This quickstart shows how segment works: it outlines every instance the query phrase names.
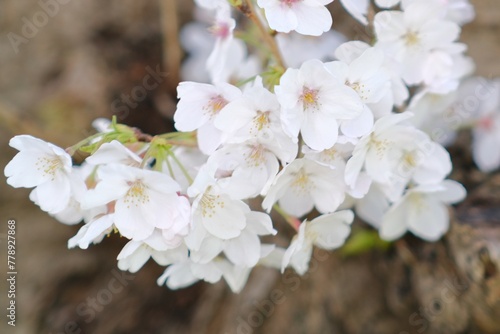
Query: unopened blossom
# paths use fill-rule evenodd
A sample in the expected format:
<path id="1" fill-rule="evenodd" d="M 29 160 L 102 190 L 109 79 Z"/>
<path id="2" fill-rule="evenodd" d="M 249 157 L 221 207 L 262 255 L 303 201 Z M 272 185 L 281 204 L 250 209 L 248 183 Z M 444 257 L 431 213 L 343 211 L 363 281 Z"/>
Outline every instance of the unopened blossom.
<path id="1" fill-rule="evenodd" d="M 318 36 L 330 29 L 332 24 L 332 18 L 330 13 L 325 6 L 334 0 L 257 0 L 258 6 L 264 9 L 266 18 L 269 24 L 270 28 L 279 32 L 283 32 L 287 33 L 293 30 L 301 34 L 306 35 Z"/>
<path id="2" fill-rule="evenodd" d="M 417 236 L 428 241 L 436 241 L 447 232 L 449 225 L 449 215 L 447 205 L 457 203 L 465 198 L 466 192 L 462 185 L 457 182 L 450 180 L 446 180 L 436 184 L 420 185 L 408 190 L 407 193 L 388 210 L 383 217 L 380 229 L 380 234 L 383 239 L 388 240 L 394 240 L 402 236 L 406 231 L 410 231 Z"/>
<path id="3" fill-rule="evenodd" d="M 71 197 L 70 175 L 72 171 L 72 163 L 71 156 L 61 148 L 37 138 L 27 135 L 19 135 L 10 140 L 9 145 L 19 151 L 16 155 L 5 167 L 4 173 L 7 178 L 7 183 L 11 186 L 17 188 L 21 187 L 28 188 L 33 188 L 36 193 L 37 203 L 43 211 L 54 214 L 63 210 L 67 207 Z"/>
<path id="4" fill-rule="evenodd" d="M 280 172 L 267 192 L 266 196 L 262 204 L 263 208 L 269 212 L 272 208 L 274 203 L 278 202 L 281 208 L 286 212 L 292 215 L 300 217 L 311 211 L 315 207 L 321 213 L 329 213 L 335 211 L 345 198 L 345 186 L 342 172 L 309 159 L 297 159 L 288 165 Z"/>
<path id="5" fill-rule="evenodd" d="M 109 164 L 100 167 L 97 171 L 98 182 L 95 188 L 88 191 L 82 204 L 82 208 L 90 208 L 101 205 L 114 204 L 114 223 L 120 234 L 130 239 L 143 240 L 151 235 L 156 228 L 161 229 L 168 238 L 171 233 L 178 234 L 185 234 L 189 223 L 190 207 L 188 199 L 177 194 L 181 187 L 170 177 L 163 173 L 117 164 Z"/>
<path id="6" fill-rule="evenodd" d="M 352 211 L 346 210 L 320 216 L 310 221 L 304 221 L 300 226 L 297 235 L 293 238 L 291 243 L 283 257 L 281 269 L 282 273 L 287 266 L 291 265 L 299 275 L 304 275 L 308 268 L 314 246 L 327 250 L 333 250 L 343 245 L 350 233 L 354 215 Z"/>
<path id="7" fill-rule="evenodd" d="M 211 154 L 219 147 L 223 140 L 223 133 L 215 127 L 213 123 L 221 110 L 231 101 L 237 98 L 241 95 L 241 91 L 236 87 L 223 82 L 212 85 L 192 82 L 181 82 L 177 89 L 179 100 L 176 112 L 174 115 L 175 126 L 177 130 L 187 132 L 197 130 L 198 145 L 201 151 L 206 154 Z"/>
<path id="8" fill-rule="evenodd" d="M 323 63 L 318 60 L 311 60 L 304 63 L 300 69 L 288 69 L 281 78 L 279 85 L 274 88 L 282 109 L 281 117 L 284 130 L 290 137 L 296 141 L 300 132 L 306 145 L 315 150 L 329 149 L 337 142 L 339 121 L 356 119 L 363 111 L 363 104 L 358 95 L 355 91 L 333 76 L 328 70 Z"/>

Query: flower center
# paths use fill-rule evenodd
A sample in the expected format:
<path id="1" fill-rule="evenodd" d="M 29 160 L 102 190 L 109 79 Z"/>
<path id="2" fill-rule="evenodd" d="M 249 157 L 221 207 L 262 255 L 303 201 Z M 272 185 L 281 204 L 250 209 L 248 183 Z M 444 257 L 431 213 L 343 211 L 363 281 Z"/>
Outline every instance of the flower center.
<path id="1" fill-rule="evenodd" d="M 255 167 L 259 166 L 265 162 L 265 158 L 264 156 L 265 150 L 263 146 L 261 145 L 254 145 L 256 146 L 252 146 L 252 148 L 249 154 L 246 159 L 247 163 Z"/>
<path id="2" fill-rule="evenodd" d="M 304 169 L 300 169 L 295 175 L 295 179 L 293 181 L 291 185 L 293 189 L 300 193 L 301 192 L 303 193 L 308 191 L 310 188 L 310 182 L 309 177 L 305 171 Z"/>
<path id="3" fill-rule="evenodd" d="M 371 90 L 366 90 L 366 88 L 364 84 L 360 84 L 359 82 L 350 83 L 349 81 L 346 81 L 345 84 L 350 87 L 357 92 L 361 99 L 363 100 L 367 100 L 368 96 L 367 96 L 370 91 Z"/>
<path id="4" fill-rule="evenodd" d="M 321 152 L 322 157 L 325 162 L 334 162 L 339 157 L 339 153 L 336 149 L 332 147 Z"/>
<path id="5" fill-rule="evenodd" d="M 221 195 L 215 195 L 211 193 L 211 189 L 209 187 L 206 192 L 202 195 L 202 197 L 200 201 L 200 205 L 202 216 L 205 217 L 212 218 L 218 208 L 222 209 L 223 208 L 225 203 L 219 199 Z"/>
<path id="6" fill-rule="evenodd" d="M 405 35 L 404 38 L 405 44 L 408 46 L 414 46 L 420 43 L 420 38 L 417 32 L 412 31 L 408 31 Z"/>
<path id="7" fill-rule="evenodd" d="M 42 171 L 44 176 L 52 176 L 52 180 L 54 180 L 55 175 L 58 170 L 62 169 L 63 165 L 63 163 L 60 158 L 56 156 L 51 157 L 43 156 L 45 157 L 40 157 L 35 164 L 37 170 L 41 170 Z"/>
<path id="8" fill-rule="evenodd" d="M 150 198 L 147 192 L 147 188 L 142 182 L 141 180 L 136 180 L 132 182 L 127 182 L 130 187 L 125 196 L 124 201 L 128 209 L 131 205 L 136 206 L 143 205 L 148 202 L 149 202 Z"/>
<path id="9" fill-rule="evenodd" d="M 224 22 L 218 22 L 212 26 L 208 29 L 216 38 L 224 39 L 228 38 L 231 34 L 231 30 L 228 24 Z"/>
<path id="10" fill-rule="evenodd" d="M 228 103 L 228 102 L 225 98 L 220 95 L 215 95 L 217 96 L 212 97 L 204 108 L 205 111 L 212 117 L 219 113 L 221 109 L 225 107 Z"/>
<path id="11" fill-rule="evenodd" d="M 311 89 L 307 87 L 303 87 L 303 91 L 301 97 L 300 95 L 300 100 L 302 101 L 304 106 L 304 110 L 314 109 L 318 109 L 317 108 L 319 104 L 318 101 L 318 96 L 319 90 L 317 89 Z"/>
<path id="12" fill-rule="evenodd" d="M 264 127 L 268 127 L 269 123 L 270 125 L 269 113 L 271 112 L 267 111 L 268 112 L 257 111 L 257 115 L 253 120 L 254 126 L 257 130 L 258 131 L 262 131 Z"/>
<path id="13" fill-rule="evenodd" d="M 295 3 L 299 2 L 301 2 L 304 0 L 280 0 L 282 4 L 287 5 L 285 6 L 292 7 Z"/>
<path id="14" fill-rule="evenodd" d="M 370 144 L 370 148 L 374 149 L 376 153 L 379 158 L 383 158 L 387 150 L 390 145 L 389 141 L 386 139 L 379 139 L 373 134 L 371 135 Z"/>
<path id="15" fill-rule="evenodd" d="M 413 207 L 416 211 L 421 212 L 428 209 L 425 203 L 423 194 L 418 193 L 412 193 L 408 196 L 408 200 L 413 204 Z"/>

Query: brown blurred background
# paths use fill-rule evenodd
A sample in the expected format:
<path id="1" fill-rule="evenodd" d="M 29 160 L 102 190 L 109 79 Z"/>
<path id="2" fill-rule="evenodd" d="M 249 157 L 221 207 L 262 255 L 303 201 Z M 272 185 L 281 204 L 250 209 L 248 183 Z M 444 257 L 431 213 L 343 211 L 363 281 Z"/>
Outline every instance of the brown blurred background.
<path id="1" fill-rule="evenodd" d="M 464 231 L 473 240 L 449 239 L 443 243 L 424 245 L 412 239 L 398 246 L 391 254 L 371 253 L 347 260 L 331 255 L 325 259 L 318 254 L 319 269 L 300 279 L 291 272 L 283 277 L 273 270 L 258 269 L 243 292 L 234 296 L 222 282 L 213 286 L 201 283 L 187 289 L 173 292 L 155 284 L 162 269 L 150 262 L 134 277 L 122 278 L 122 289 L 91 310 L 89 306 L 93 298 L 106 298 L 109 284 L 117 275 L 115 258 L 126 241 L 114 237 L 88 250 L 67 249 L 66 242 L 79 229 L 58 224 L 28 200 L 29 190 L 11 188 L 0 181 L 0 272 L 6 273 L 6 222 L 15 218 L 17 231 L 17 316 L 15 329 L 6 325 L 6 281 L 1 274 L 0 333 L 238 333 L 479 333 L 483 332 L 500 333 L 500 325 L 486 316 L 475 316 L 470 308 L 471 298 L 494 298 L 484 312 L 494 316 L 487 308 L 500 301 L 500 287 L 496 271 L 500 253 L 489 252 L 490 260 L 480 270 L 497 280 L 487 286 L 487 292 L 469 296 L 472 284 L 461 284 L 468 274 L 455 269 L 456 257 L 449 258 L 450 247 L 464 247 L 474 255 L 485 245 L 474 243 L 492 235 L 500 236 L 494 227 L 478 232 Z M 123 94 L 130 95 L 134 88 L 143 84 L 144 77 L 158 68 L 169 73 L 134 106 L 120 109 L 119 120 L 153 134 L 171 130 L 170 118 L 175 109 L 175 88 L 178 78 L 178 68 L 174 68 L 178 46 L 171 34 L 178 20 L 179 25 L 189 20 L 192 7 L 191 1 L 176 0 L 177 14 L 170 9 L 174 0 L 143 1 L 125 0 L 101 1 L 95 0 L 27 1 L 1 0 L 0 6 L 0 164 L 3 168 L 16 152 L 6 144 L 12 136 L 24 133 L 32 134 L 63 147 L 69 146 L 91 134 L 91 121 L 98 117 L 110 117 L 117 108 L 112 105 Z M 476 21 L 464 27 L 462 37 L 477 65 L 477 74 L 488 77 L 500 77 L 500 4 L 498 0 L 473 0 L 477 13 Z M 345 15 L 337 0 L 332 7 L 335 28 L 351 37 L 362 28 Z M 431 292 L 439 287 L 438 296 L 448 284 L 456 294 L 456 302 L 436 305 Z M 35 19 L 40 24 L 15 46 L 11 45 L 12 32 L 22 37 L 22 27 Z M 47 9 L 54 15 L 45 22 L 37 13 L 42 10 L 41 3 L 58 3 Z M 410 317 L 415 313 L 420 314 L 422 305 L 435 308 L 432 318 Z M 481 181 L 498 188 L 498 180 L 479 175 Z M 482 220 L 468 210 L 462 220 Z M 408 261 L 424 261 L 422 267 L 409 268 Z M 271 298 L 274 292 L 283 297 L 275 302 Z M 484 219 L 497 219 L 495 211 Z M 484 325 L 477 325 L 476 317 L 483 318 Z M 487 188 L 485 197 L 495 191 Z"/>

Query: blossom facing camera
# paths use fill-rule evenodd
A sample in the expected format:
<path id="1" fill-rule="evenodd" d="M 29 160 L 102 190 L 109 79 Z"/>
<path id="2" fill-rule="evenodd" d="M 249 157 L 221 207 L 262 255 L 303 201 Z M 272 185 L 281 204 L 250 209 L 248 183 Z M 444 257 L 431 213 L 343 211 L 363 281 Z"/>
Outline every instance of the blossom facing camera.
<path id="1" fill-rule="evenodd" d="M 306 62 L 298 69 L 288 69 L 281 78 L 279 85 L 274 88 L 282 109 L 281 117 L 284 131 L 294 140 L 298 140 L 299 130 L 305 143 L 313 150 L 322 150 L 330 148 L 336 143 L 338 136 L 338 129 L 340 120 L 351 120 L 359 116 L 363 111 L 363 103 L 355 91 L 333 76 L 320 60 L 311 60 Z"/>

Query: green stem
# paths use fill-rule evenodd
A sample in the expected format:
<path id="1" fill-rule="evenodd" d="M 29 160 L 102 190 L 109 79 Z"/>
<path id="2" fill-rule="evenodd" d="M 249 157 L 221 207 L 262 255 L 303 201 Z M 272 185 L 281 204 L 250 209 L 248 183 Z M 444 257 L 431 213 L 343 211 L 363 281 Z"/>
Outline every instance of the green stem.
<path id="1" fill-rule="evenodd" d="M 299 219 L 286 213 L 278 204 L 274 204 L 273 207 L 273 209 L 281 215 L 292 228 L 297 232 L 301 223 Z"/>
<path id="2" fill-rule="evenodd" d="M 181 170 L 181 171 L 188 181 L 190 185 L 191 184 L 193 183 L 193 179 L 192 178 L 189 174 L 184 166 L 178 159 L 172 151 L 169 151 L 169 154 L 177 165 L 178 165 Z M 167 160 L 168 162 L 168 159 Z"/>

